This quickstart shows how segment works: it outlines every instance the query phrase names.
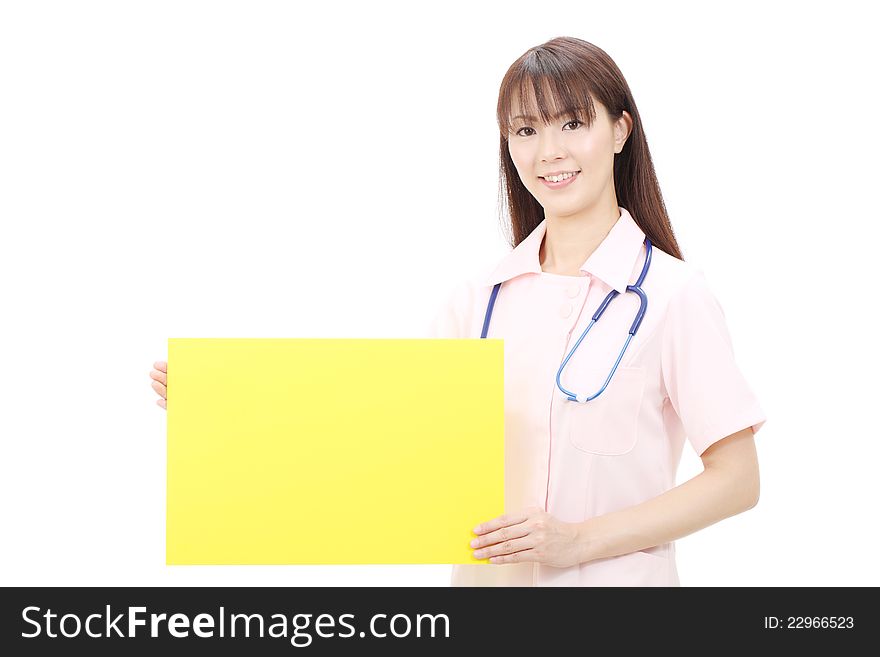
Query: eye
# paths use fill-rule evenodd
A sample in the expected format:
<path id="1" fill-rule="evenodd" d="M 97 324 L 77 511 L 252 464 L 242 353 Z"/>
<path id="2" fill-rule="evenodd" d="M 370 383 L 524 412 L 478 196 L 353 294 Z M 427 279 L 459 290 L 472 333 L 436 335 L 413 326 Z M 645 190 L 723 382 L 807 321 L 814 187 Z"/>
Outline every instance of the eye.
<path id="1" fill-rule="evenodd" d="M 518 136 L 524 136 L 522 137 L 532 136 L 529 134 L 519 134 L 524 130 L 529 130 L 534 132 L 533 128 L 525 126 L 521 128 L 514 133 Z M 569 121 L 563 125 L 563 130 L 567 126 L 571 124 L 577 124 L 577 127 L 584 125 L 581 121 L 574 119 Z M 577 129 L 576 127 L 572 129 Z"/>

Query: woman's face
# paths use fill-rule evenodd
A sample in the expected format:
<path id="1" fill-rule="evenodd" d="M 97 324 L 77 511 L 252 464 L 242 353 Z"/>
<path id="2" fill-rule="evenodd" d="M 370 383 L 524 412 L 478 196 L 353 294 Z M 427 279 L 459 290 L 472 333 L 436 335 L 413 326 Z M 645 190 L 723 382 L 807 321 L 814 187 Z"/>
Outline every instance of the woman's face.
<path id="1" fill-rule="evenodd" d="M 572 215 L 607 201 L 606 195 L 614 194 L 613 175 L 614 154 L 621 150 L 631 128 L 631 118 L 627 112 L 616 122 L 612 122 L 605 107 L 594 99 L 596 118 L 591 126 L 561 116 L 548 126 L 538 118 L 512 116 L 512 129 L 508 141 L 508 147 L 511 158 L 524 185 L 545 210 L 545 215 L 558 216 Z M 577 172 L 572 178 L 554 183 L 545 177 L 558 172 L 566 173 Z M 578 115 L 586 121 L 586 110 L 581 110 Z"/>

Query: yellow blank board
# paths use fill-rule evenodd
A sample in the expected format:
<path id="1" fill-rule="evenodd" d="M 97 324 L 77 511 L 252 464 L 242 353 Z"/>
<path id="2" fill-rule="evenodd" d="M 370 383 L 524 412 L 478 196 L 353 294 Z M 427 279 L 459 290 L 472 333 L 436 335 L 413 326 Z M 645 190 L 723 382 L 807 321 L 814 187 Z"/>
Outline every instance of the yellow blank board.
<path id="1" fill-rule="evenodd" d="M 450 564 L 489 563 L 473 558 L 469 544 L 474 526 L 504 513 L 504 454 L 503 341 L 499 339 L 281 339 L 171 338 L 168 343 L 166 563 L 171 564 Z"/>

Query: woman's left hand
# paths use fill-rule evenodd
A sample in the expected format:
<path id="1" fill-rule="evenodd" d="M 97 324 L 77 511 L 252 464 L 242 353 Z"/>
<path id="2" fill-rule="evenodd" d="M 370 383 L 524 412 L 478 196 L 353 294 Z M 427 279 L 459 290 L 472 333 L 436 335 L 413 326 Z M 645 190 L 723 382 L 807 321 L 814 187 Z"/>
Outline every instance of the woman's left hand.
<path id="1" fill-rule="evenodd" d="M 489 558 L 490 563 L 497 564 L 524 562 L 537 562 L 556 567 L 567 567 L 579 563 L 580 544 L 577 525 L 560 521 L 539 507 L 529 507 L 518 513 L 506 514 L 477 526 L 473 531 L 479 536 L 471 541 L 471 547 L 480 548 L 473 554 L 476 559 Z"/>

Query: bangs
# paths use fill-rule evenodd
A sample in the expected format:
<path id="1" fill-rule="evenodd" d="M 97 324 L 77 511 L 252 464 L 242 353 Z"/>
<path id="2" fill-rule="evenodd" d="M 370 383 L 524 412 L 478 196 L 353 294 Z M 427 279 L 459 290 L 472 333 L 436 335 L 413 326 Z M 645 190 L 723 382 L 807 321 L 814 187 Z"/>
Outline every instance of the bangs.
<path id="1" fill-rule="evenodd" d="M 523 59 L 518 67 L 508 73 L 500 91 L 497 112 L 497 120 L 502 136 L 506 137 L 513 133 L 514 125 L 530 124 L 540 119 L 546 126 L 560 118 L 575 119 L 591 127 L 596 115 L 588 81 L 582 72 L 553 58 L 548 58 L 546 53 L 533 52 Z"/>

